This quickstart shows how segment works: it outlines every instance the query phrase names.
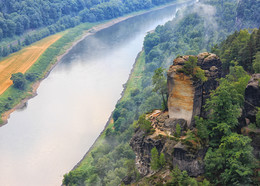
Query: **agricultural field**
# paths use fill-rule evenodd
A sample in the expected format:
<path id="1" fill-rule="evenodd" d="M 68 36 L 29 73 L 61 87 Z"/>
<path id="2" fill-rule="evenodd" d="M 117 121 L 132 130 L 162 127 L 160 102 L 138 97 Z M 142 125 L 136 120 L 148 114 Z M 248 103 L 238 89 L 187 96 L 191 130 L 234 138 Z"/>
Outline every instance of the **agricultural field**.
<path id="1" fill-rule="evenodd" d="M 25 48 L 20 51 L 9 56 L 1 61 L 0 62 L 0 95 L 8 88 L 12 85 L 12 81 L 10 79 L 12 74 L 19 72 L 24 73 L 31 67 L 46 50 L 49 47 L 58 40 L 62 37 L 62 34 L 57 34 L 50 36 L 39 41 Z"/>

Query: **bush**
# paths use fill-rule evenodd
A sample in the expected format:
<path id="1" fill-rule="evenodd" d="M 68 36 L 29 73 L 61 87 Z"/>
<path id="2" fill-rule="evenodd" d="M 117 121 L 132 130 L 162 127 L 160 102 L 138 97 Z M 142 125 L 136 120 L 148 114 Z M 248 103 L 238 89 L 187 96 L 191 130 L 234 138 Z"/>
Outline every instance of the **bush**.
<path id="1" fill-rule="evenodd" d="M 172 178 L 171 180 L 167 185 L 181 186 L 186 185 L 198 186 L 198 184 L 196 180 L 196 179 L 189 177 L 187 171 L 181 171 L 178 167 L 177 165 L 173 170 L 171 174 Z"/>
<path id="2" fill-rule="evenodd" d="M 25 76 L 26 80 L 31 81 L 29 82 L 33 82 L 38 78 L 38 74 L 36 73 L 26 73 Z"/>
<path id="3" fill-rule="evenodd" d="M 176 127 L 175 131 L 176 129 L 175 134 L 176 137 L 180 137 L 181 135 L 181 129 L 180 124 L 177 124 Z"/>
<path id="4" fill-rule="evenodd" d="M 194 80 L 197 81 L 199 80 L 203 82 L 207 81 L 207 78 L 206 78 L 204 70 L 203 70 L 198 66 L 197 65 L 197 57 L 193 56 L 190 56 L 188 60 L 189 61 L 186 61 L 182 69 L 178 69 L 178 72 L 181 73 L 185 73 L 187 75 L 191 75 Z"/>
<path id="5" fill-rule="evenodd" d="M 134 97 L 140 93 L 140 90 L 138 88 L 134 89 L 131 93 L 131 96 Z"/>
<path id="6" fill-rule="evenodd" d="M 197 130 L 197 133 L 198 137 L 202 139 L 203 140 L 205 140 L 209 138 L 209 132 L 207 128 L 207 126 L 204 120 L 202 119 L 204 118 L 200 118 L 197 116 L 195 116 L 195 122 Z"/>
<path id="7" fill-rule="evenodd" d="M 147 120 L 146 121 L 145 114 L 144 114 L 140 116 L 138 122 L 139 126 L 141 130 L 145 131 L 146 134 L 151 134 L 155 131 L 153 129 L 152 131 L 153 127 L 151 126 L 151 122 Z"/>
<path id="8" fill-rule="evenodd" d="M 165 157 L 164 153 L 161 153 L 159 159 L 159 163 L 162 169 L 165 165 L 167 163 L 165 161 Z"/>
<path id="9" fill-rule="evenodd" d="M 12 79 L 15 88 L 22 90 L 24 90 L 26 86 L 26 80 L 24 76 L 21 72 L 13 74 L 12 73 L 11 81 Z"/>
<path id="10" fill-rule="evenodd" d="M 195 75 L 194 75 L 197 80 L 201 80 L 203 82 L 207 81 L 207 79 L 205 75 L 205 71 L 203 70 L 199 67 L 198 66 L 195 70 Z"/>

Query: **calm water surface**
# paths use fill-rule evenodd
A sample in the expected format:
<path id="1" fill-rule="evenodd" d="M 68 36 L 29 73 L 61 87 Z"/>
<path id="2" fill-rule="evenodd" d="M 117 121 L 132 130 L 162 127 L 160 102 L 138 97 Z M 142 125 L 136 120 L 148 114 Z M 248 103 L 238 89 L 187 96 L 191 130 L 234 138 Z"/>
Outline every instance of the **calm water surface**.
<path id="1" fill-rule="evenodd" d="M 153 29 L 159 24 L 163 24 L 175 16 L 176 10 L 182 6 L 177 5 L 132 18 L 101 31 L 92 36 L 87 37 L 77 45 L 63 58 L 61 62 L 41 84 L 38 90 L 38 96 L 30 100 L 26 109 L 14 112 L 9 120 L 8 124 L 0 128 L 0 185 L 5 186 L 42 186 L 60 185 L 64 174 L 73 168 L 73 167 L 83 156 L 93 143 L 103 129 L 123 89 L 122 85 L 126 82 L 137 54 L 142 49 L 143 39 L 147 32 Z"/>

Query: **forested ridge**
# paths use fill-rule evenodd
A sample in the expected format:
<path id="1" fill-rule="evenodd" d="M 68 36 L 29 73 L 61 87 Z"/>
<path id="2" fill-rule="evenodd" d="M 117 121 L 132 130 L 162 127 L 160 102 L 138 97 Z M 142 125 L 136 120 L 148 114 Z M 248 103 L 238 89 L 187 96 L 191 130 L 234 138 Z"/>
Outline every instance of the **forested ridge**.
<path id="1" fill-rule="evenodd" d="M 110 19 L 121 16 L 128 13 L 151 8 L 155 6 L 176 1 L 174 0 L 97 0 L 49 0 L 45 1 L 39 0 L 10 0 L 12 1 L 2 0 L 0 3 L 0 41 L 6 41 L 5 45 L 0 47 L 0 56 L 4 57 L 13 52 L 20 50 L 23 45 L 28 45 L 47 36 L 64 30 L 86 22 L 97 22 Z M 13 39 L 17 37 L 17 42 L 11 42 L 11 45 L 8 41 Z M 19 36 L 23 36 L 21 40 Z"/>
<path id="2" fill-rule="evenodd" d="M 260 68 L 259 70 L 260 64 L 259 60 L 260 50 L 260 30 L 255 29 L 250 31 L 245 29 L 245 30 L 236 31 L 225 40 L 218 45 L 214 46 L 212 49 L 212 51 L 221 57 L 223 64 L 224 70 L 226 73 L 229 69 L 229 68 L 232 63 L 236 62 L 241 66 L 247 71 L 251 73 L 260 73 Z"/>
<path id="3" fill-rule="evenodd" d="M 179 55 L 196 55 L 200 52 L 211 50 L 219 55 L 225 67 L 224 74 L 231 73 L 221 80 L 219 88 L 213 93 L 206 106 L 209 109 L 213 109 L 212 113 L 207 120 L 197 118 L 195 130 L 187 132 L 188 138 L 202 140 L 209 148 L 205 159 L 207 172 L 203 177 L 197 180 L 188 176 L 187 172 L 175 168 L 172 172 L 172 178 L 167 185 L 201 185 L 220 184 L 224 185 L 237 184 L 255 184 L 253 168 L 256 159 L 252 155 L 251 138 L 237 133 L 239 127 L 238 122 L 239 112 L 243 105 L 245 88 L 249 78 L 248 72 L 257 72 L 257 51 L 251 54 L 252 61 L 246 69 L 247 73 L 243 68 L 242 56 L 251 41 L 257 46 L 259 29 L 236 31 L 243 27 L 236 22 L 239 14 L 244 24 L 251 28 L 260 26 L 257 18 L 251 15 L 258 13 L 259 7 L 257 3 L 249 2 L 255 5 L 250 12 L 252 6 L 245 6 L 244 2 L 233 0 L 224 1 L 210 0 L 203 0 L 203 4 L 188 7 L 183 11 L 179 12 L 176 18 L 162 26 L 159 26 L 145 37 L 144 50 L 138 58 L 133 74 L 141 78 L 133 84 L 130 80 L 126 85 L 126 92 L 123 99 L 117 104 L 113 114 L 113 121 L 105 131 L 102 137 L 101 143 L 97 143 L 86 159 L 75 169 L 64 176 L 63 185 L 70 185 L 117 185 L 127 176 L 137 181 L 141 178 L 134 164 L 134 155 L 129 145 L 129 141 L 135 130 L 141 128 L 148 135 L 154 133 L 150 122 L 146 120 L 143 114 L 158 108 L 165 109 L 161 94 L 154 88 L 153 79 L 155 70 L 161 67 L 168 68 L 173 58 Z M 160 170 L 164 165 L 164 157 L 159 156 L 158 151 L 153 150 L 151 163 L 154 169 Z M 140 184 L 150 184 L 159 178 L 156 176 L 141 180 Z M 230 51 L 233 45 L 229 38 L 233 41 L 237 40 L 235 57 Z M 249 13 L 252 19 L 241 16 L 242 11 Z M 215 118 L 214 112 L 223 114 Z M 180 136 L 180 132 L 176 133 L 176 137 Z M 233 162 L 226 165 L 226 161 Z M 233 158 L 241 154 L 239 158 Z"/>

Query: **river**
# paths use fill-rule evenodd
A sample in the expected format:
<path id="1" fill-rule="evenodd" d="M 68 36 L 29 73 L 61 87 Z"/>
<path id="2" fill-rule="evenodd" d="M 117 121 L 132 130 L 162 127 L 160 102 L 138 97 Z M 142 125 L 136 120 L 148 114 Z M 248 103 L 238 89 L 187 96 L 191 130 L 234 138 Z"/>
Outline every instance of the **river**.
<path id="1" fill-rule="evenodd" d="M 176 5 L 155 11 L 131 18 L 112 26 L 84 39 L 80 42 L 62 58 L 60 63 L 55 67 L 48 77 L 43 81 L 38 89 L 38 95 L 34 98 L 29 100 L 25 109 L 15 111 L 11 116 L 7 124 L 0 128 L 0 185 L 5 186 L 44 186 L 61 185 L 63 175 L 71 170 L 83 156 L 93 143 L 103 129 L 120 96 L 123 89 L 123 85 L 127 80 L 137 54 L 141 51 L 144 37 L 148 31 L 153 30 L 158 24 L 163 24 L 174 17 L 177 9 L 185 5 Z"/>

